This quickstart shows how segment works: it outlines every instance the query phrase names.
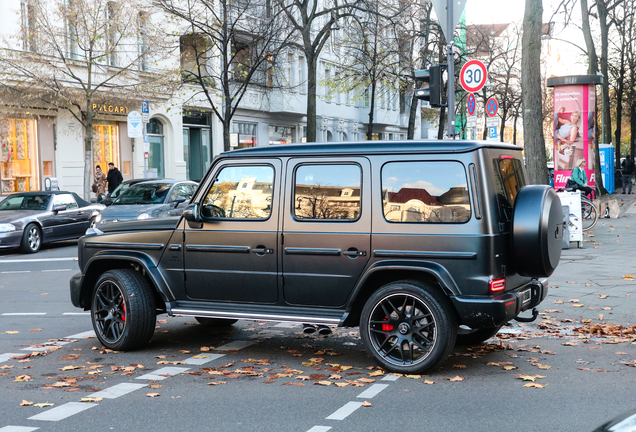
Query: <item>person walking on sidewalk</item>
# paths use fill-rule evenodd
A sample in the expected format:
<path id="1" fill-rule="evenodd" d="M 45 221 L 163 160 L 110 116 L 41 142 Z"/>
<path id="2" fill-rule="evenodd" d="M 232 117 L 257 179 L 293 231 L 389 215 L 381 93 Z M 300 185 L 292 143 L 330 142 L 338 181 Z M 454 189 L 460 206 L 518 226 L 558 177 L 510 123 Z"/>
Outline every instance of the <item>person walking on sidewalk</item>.
<path id="1" fill-rule="evenodd" d="M 118 186 L 122 183 L 123 179 L 121 172 L 114 166 L 112 162 L 108 164 L 109 169 L 108 171 L 107 180 L 109 195 L 113 193 Z"/>
<path id="2" fill-rule="evenodd" d="M 632 185 L 631 178 L 633 174 L 635 169 L 635 165 L 633 159 L 632 161 L 631 155 L 628 154 L 621 164 L 622 182 L 622 194 L 626 194 L 626 186 L 628 186 L 628 194 L 632 194 Z"/>

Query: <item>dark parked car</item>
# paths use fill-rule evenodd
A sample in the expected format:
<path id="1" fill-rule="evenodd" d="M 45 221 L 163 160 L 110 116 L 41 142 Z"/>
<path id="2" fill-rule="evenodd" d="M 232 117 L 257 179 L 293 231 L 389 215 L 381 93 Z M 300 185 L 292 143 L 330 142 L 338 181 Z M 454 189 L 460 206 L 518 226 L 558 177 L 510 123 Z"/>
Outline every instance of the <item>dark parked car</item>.
<path id="1" fill-rule="evenodd" d="M 48 191 L 44 192 L 30 192 L 13 194 L 0 201 L 0 248 L 8 248 L 19 247 L 22 253 L 34 253 L 38 251 L 43 243 L 79 238 L 84 234 L 94 219 L 105 206 L 98 204 L 92 204 L 80 198 L 76 193 L 61 191 Z"/>
<path id="2" fill-rule="evenodd" d="M 106 206 L 110 206 L 114 201 L 122 193 L 130 187 L 138 183 L 145 182 L 149 181 L 149 179 L 144 178 L 140 179 L 133 179 L 125 181 L 119 185 L 116 189 L 101 201 L 100 203 Z M 162 178 L 152 179 L 155 181 L 165 180 Z"/>
<path id="3" fill-rule="evenodd" d="M 190 181 L 183 181 L 167 179 L 140 182 L 130 186 L 115 199 L 111 206 L 102 211 L 95 221 L 98 227 L 110 223 L 139 219 L 140 220 L 181 215 L 183 209 L 192 197 L 197 187 L 197 183 Z"/>
<path id="4" fill-rule="evenodd" d="M 71 303 L 90 312 L 98 341 L 114 351 L 136 349 L 151 341 L 157 313 L 192 316 L 206 325 L 229 325 L 240 319 L 302 322 L 317 325 L 358 326 L 367 351 L 383 368 L 400 373 L 420 373 L 442 362 L 457 343 L 475 344 L 494 336 L 504 323 L 531 309 L 533 320 L 538 314 L 535 307 L 547 296 L 547 280 L 560 260 L 563 229 L 560 199 L 552 188 L 544 185 L 526 185 L 520 147 L 498 143 L 462 141 L 333 143 L 258 147 L 224 153 L 217 157 L 181 217 L 117 223 L 89 233 L 79 241 L 79 273 L 70 280 Z"/>

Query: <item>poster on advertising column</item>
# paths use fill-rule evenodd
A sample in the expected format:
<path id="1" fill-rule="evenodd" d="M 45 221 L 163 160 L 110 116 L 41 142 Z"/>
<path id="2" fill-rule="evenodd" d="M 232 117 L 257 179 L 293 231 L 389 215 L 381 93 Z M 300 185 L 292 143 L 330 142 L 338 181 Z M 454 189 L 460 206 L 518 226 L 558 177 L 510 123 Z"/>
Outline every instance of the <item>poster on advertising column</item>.
<path id="1" fill-rule="evenodd" d="M 556 189 L 564 187 L 571 174 L 573 169 L 585 160 L 584 166 L 589 186 L 595 188 L 595 156 L 596 144 L 595 140 L 596 130 L 596 97 L 595 86 L 599 83 L 601 77 L 594 75 L 575 76 L 552 78 L 548 79 L 548 86 L 554 88 L 553 154 L 554 168 L 554 185 Z"/>

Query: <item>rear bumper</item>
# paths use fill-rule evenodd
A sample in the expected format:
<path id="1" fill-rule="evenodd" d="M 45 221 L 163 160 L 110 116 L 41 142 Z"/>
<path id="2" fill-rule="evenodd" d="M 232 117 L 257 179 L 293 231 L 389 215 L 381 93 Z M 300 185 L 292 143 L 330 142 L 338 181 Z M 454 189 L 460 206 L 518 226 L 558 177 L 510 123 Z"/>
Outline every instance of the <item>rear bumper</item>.
<path id="1" fill-rule="evenodd" d="M 70 291 L 71 301 L 74 306 L 79 308 L 81 307 L 80 300 L 81 288 L 83 275 L 81 272 L 74 275 L 70 280 Z"/>
<path id="2" fill-rule="evenodd" d="M 547 279 L 533 281 L 517 289 L 494 296 L 462 296 L 450 297 L 460 317 L 460 323 L 474 329 L 500 326 L 519 315 L 523 311 L 531 309 L 539 304 L 545 299 L 548 290 Z"/>

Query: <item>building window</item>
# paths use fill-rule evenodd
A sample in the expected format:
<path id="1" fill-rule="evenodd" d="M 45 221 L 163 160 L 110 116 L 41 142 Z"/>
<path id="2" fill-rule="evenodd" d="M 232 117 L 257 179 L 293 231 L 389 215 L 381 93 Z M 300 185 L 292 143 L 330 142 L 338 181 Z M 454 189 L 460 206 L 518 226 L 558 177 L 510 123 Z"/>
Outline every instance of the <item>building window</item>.
<path id="1" fill-rule="evenodd" d="M 23 0 L 20 5 L 23 46 L 23 50 L 29 50 L 35 52 L 37 51 L 37 16 L 36 5 L 31 1 Z"/>
<path id="2" fill-rule="evenodd" d="M 186 83 L 199 83 L 200 76 L 204 82 L 209 81 L 209 86 L 214 86 L 213 82 L 208 79 L 207 65 L 208 59 L 207 55 L 209 46 L 208 41 L 203 35 L 197 34 L 192 34 L 188 35 L 184 35 L 180 37 L 180 56 L 182 80 Z"/>
<path id="3" fill-rule="evenodd" d="M 39 190 L 39 171 L 36 126 L 35 120 L 15 119 L 0 119 L 0 193 L 25 192 Z"/>
<path id="4" fill-rule="evenodd" d="M 165 177 L 164 152 L 164 141 L 163 124 L 157 118 L 151 118 L 147 125 L 147 133 L 149 141 L 148 170 L 148 177 L 153 178 L 161 178 Z"/>
<path id="5" fill-rule="evenodd" d="M 304 56 L 300 56 L 299 59 L 299 66 L 300 66 L 298 70 L 299 78 L 300 90 L 301 94 L 306 94 L 307 92 L 307 65 Z"/>
<path id="6" fill-rule="evenodd" d="M 184 159 L 186 166 L 186 178 L 189 180 L 200 181 L 210 165 L 212 153 L 211 154 L 210 114 L 206 112 L 184 110 L 182 121 L 184 126 L 183 131 Z"/>
<path id="7" fill-rule="evenodd" d="M 294 142 L 295 127 L 283 126 L 269 126 L 269 145 L 278 144 L 288 144 Z"/>
<path id="8" fill-rule="evenodd" d="M 139 12 L 137 20 L 138 30 L 138 39 L 137 43 L 138 47 L 139 65 L 139 69 L 142 71 L 148 71 L 148 59 L 147 59 L 149 51 L 148 40 L 148 33 L 147 22 L 148 18 L 146 12 Z"/>
<path id="9" fill-rule="evenodd" d="M 231 144 L 233 148 L 242 148 L 255 147 L 257 144 L 257 124 L 251 123 L 234 122 L 232 127 L 234 138 Z"/>
<path id="10" fill-rule="evenodd" d="M 108 36 L 108 40 L 107 53 L 110 66 L 117 66 L 117 58 L 116 47 L 118 44 L 118 36 L 116 26 L 117 19 L 116 15 L 117 7 L 116 3 L 113 1 L 109 1 L 107 4 L 107 18 Z"/>
<path id="11" fill-rule="evenodd" d="M 98 164 L 105 173 L 107 170 L 107 164 L 113 162 L 118 168 L 119 164 L 120 149 L 118 127 L 116 124 L 99 124 L 93 126 L 93 171 Z"/>

